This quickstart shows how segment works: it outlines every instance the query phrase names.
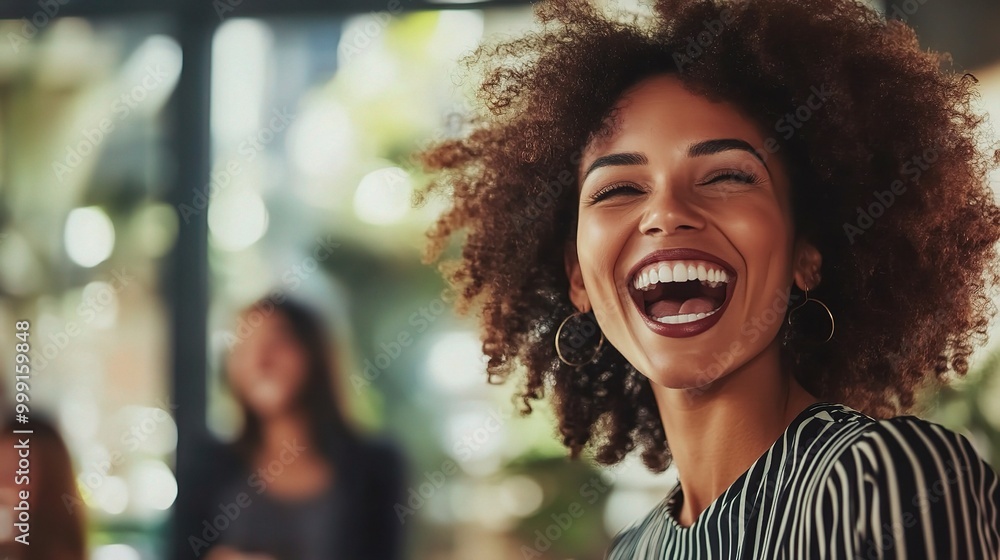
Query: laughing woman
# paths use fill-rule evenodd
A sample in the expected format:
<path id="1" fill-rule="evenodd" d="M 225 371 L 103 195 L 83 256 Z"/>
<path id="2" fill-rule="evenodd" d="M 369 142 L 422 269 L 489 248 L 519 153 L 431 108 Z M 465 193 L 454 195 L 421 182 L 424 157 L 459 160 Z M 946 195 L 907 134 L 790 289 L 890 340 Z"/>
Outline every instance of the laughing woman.
<path id="1" fill-rule="evenodd" d="M 976 79 L 941 67 L 947 57 L 922 50 L 912 30 L 850 0 L 659 1 L 648 20 L 607 18 L 579 0 L 559 0 L 539 5 L 540 32 L 479 49 L 467 62 L 482 78 L 478 96 L 484 107 L 461 138 L 437 143 L 419 156 L 435 175 L 425 195 L 446 195 L 451 204 L 429 233 L 428 263 L 439 259 L 453 237 L 463 239 L 461 257 L 448 272 L 462 311 L 478 305 L 490 377 L 525 371 L 524 404 L 550 395 L 558 413 L 559 433 L 574 457 L 590 449 L 601 464 L 614 465 L 635 448 L 653 472 L 675 463 L 680 481 L 654 509 L 617 536 L 607 554 L 612 559 L 1000 558 L 999 478 L 964 436 L 916 416 L 915 394 L 967 372 L 969 356 L 984 340 L 995 309 L 988 295 L 998 281 L 995 244 L 1000 238 L 1000 213 L 986 182 L 994 160 L 983 143 L 983 118 L 970 109 Z"/>

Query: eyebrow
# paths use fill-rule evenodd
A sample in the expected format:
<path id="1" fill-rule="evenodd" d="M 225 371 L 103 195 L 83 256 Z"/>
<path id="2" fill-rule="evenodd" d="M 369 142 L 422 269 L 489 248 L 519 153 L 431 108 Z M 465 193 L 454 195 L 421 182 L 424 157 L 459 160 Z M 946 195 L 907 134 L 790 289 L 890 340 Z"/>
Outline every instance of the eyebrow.
<path id="1" fill-rule="evenodd" d="M 764 166 L 770 172 L 765 161 L 751 144 L 741 139 L 716 139 L 697 142 L 690 145 L 687 152 L 688 157 L 696 157 L 714 154 L 730 150 L 741 150 L 749 152 L 757 158 Z M 584 179 L 592 172 L 599 168 L 609 166 L 642 165 L 648 164 L 648 159 L 644 154 L 637 152 L 624 152 L 611 154 L 599 157 L 590 165 L 584 174 Z"/>
<path id="2" fill-rule="evenodd" d="M 644 165 L 648 164 L 648 159 L 644 154 L 636 152 L 626 152 L 624 153 L 615 153 L 599 157 L 590 165 L 584 175 L 584 179 L 592 172 L 598 168 L 610 166 L 639 165 Z"/>
<path id="3" fill-rule="evenodd" d="M 753 155 L 770 171 L 766 163 L 757 150 L 749 143 L 742 139 L 719 139 L 703 141 L 690 145 L 688 149 L 688 157 L 694 157 L 713 154 L 729 150 L 742 150 L 748 152 Z"/>

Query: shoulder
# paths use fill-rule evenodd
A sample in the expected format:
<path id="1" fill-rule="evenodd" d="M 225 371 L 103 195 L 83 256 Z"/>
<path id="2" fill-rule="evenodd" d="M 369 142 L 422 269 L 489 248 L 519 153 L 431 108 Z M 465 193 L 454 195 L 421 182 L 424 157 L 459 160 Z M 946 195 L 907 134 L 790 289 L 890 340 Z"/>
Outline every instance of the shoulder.
<path id="1" fill-rule="evenodd" d="M 855 535 L 855 546 L 877 555 L 872 557 L 940 558 L 1000 558 L 1000 530 L 997 525 L 1000 508 L 1000 478 L 992 467 L 983 459 L 965 436 L 936 423 L 908 415 L 865 423 L 839 451 L 820 494 L 821 511 L 831 516 L 850 519 L 861 532 Z"/>
<path id="2" fill-rule="evenodd" d="M 967 437 L 935 422 L 908 415 L 870 422 L 857 432 L 839 454 L 836 464 L 842 467 L 851 466 L 858 472 L 873 476 L 877 482 L 884 484 L 893 483 L 900 485 L 916 486 L 935 481 L 946 481 L 952 484 L 996 480 L 998 475 L 979 454 Z"/>
<path id="3" fill-rule="evenodd" d="M 394 441 L 384 436 L 365 435 L 353 437 L 342 443 L 339 454 L 341 467 L 345 469 L 344 474 L 356 481 L 361 487 L 370 488 L 374 487 L 389 493 L 399 493 L 401 488 L 407 482 L 408 461 L 401 447 Z"/>
<path id="4" fill-rule="evenodd" d="M 206 439 L 197 443 L 192 454 L 198 460 L 187 463 L 191 466 L 191 479 L 202 483 L 208 487 L 217 490 L 219 486 L 239 477 L 246 469 L 245 461 L 231 444 L 220 442 L 214 439 Z"/>
<path id="5" fill-rule="evenodd" d="M 997 476 L 996 472 L 981 456 L 967 437 L 940 424 L 911 415 L 900 416 L 877 420 L 847 406 L 838 404 L 825 407 L 811 419 L 824 419 L 823 425 L 829 428 L 811 430 L 816 433 L 808 439 L 810 443 L 826 440 L 833 444 L 825 447 L 827 463 L 833 469 L 852 467 L 855 474 L 908 476 L 918 479 L 936 474 L 954 480 L 960 473 L 963 477 Z"/>
<path id="6" fill-rule="evenodd" d="M 348 455 L 350 459 L 360 464 L 375 468 L 386 468 L 392 470 L 402 468 L 405 461 L 404 453 L 397 443 L 385 436 L 374 436 L 367 435 L 354 437 L 348 445 Z"/>

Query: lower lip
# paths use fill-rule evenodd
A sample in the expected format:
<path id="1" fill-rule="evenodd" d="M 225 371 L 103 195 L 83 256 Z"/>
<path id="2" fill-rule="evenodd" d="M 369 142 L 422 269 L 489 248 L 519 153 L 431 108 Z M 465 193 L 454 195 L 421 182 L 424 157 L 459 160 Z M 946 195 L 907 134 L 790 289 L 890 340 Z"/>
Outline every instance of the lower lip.
<path id="1" fill-rule="evenodd" d="M 667 324 L 656 321 L 647 315 L 634 298 L 631 298 L 640 316 L 650 330 L 659 335 L 674 338 L 682 338 L 694 336 L 708 330 L 717 323 L 725 311 L 731 299 L 736 279 L 733 275 L 727 284 L 725 300 L 719 308 L 712 314 L 694 321 L 678 324 Z"/>

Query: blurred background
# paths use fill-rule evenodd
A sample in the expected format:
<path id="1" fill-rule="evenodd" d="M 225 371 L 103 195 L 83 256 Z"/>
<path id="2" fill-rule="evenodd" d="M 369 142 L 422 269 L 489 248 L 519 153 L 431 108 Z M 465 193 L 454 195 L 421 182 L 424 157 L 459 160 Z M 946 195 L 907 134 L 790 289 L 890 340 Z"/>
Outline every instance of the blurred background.
<path id="1" fill-rule="evenodd" d="M 401 515 L 410 559 L 599 558 L 610 536 L 661 499 L 677 477 L 672 470 L 654 477 L 634 458 L 610 471 L 566 460 L 547 407 L 520 419 L 511 398 L 518 382 L 488 386 L 472 320 L 455 316 L 443 298 L 440 274 L 419 262 L 424 232 L 441 208 L 436 201 L 413 209 L 410 194 L 426 180 L 409 164 L 408 155 L 429 141 L 458 134 L 472 84 L 459 78 L 457 60 L 485 38 L 522 33 L 533 26 L 529 1 L 478 2 L 409 0 L 203 0 L 26 0 L 0 2 L 0 331 L 0 360 L 14 364 L 14 322 L 30 320 L 32 349 L 31 412 L 48 414 L 61 433 L 72 458 L 91 558 L 105 560 L 184 558 L 170 519 L 201 437 L 230 441 L 241 429 L 237 405 L 222 379 L 221 364 L 241 308 L 275 291 L 309 303 L 334 325 L 347 369 L 339 382 L 349 418 L 363 430 L 395 440 L 408 457 L 407 504 Z M 891 0 L 874 6 L 915 26 L 925 47 L 953 53 L 955 66 L 979 77 L 982 109 L 1000 115 L 1000 4 L 990 0 Z M 1000 377 L 996 352 L 985 348 L 965 381 L 944 393 L 926 396 L 927 416 L 967 435 L 994 466 L 1000 468 Z M 14 405 L 13 372 L 5 364 L 2 390 L 8 416 Z M 0 535 L 12 539 L 10 512 L 2 511 Z M 608 6 L 639 10 L 635 3 L 608 2 Z"/>

